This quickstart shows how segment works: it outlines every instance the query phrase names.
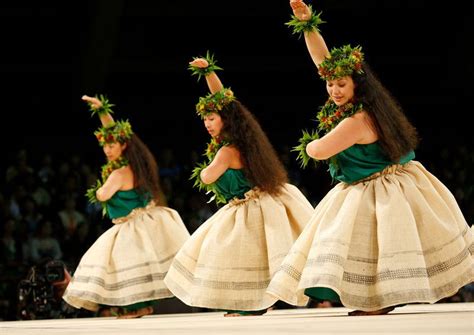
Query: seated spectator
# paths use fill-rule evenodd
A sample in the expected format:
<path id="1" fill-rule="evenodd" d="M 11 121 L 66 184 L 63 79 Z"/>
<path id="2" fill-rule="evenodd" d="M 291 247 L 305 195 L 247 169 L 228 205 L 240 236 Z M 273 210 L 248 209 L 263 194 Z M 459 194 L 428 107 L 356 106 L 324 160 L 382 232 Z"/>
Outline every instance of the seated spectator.
<path id="1" fill-rule="evenodd" d="M 62 253 L 59 242 L 56 238 L 52 236 L 52 225 L 51 220 L 45 219 L 40 222 L 36 236 L 32 238 L 30 246 L 30 258 L 33 263 L 38 263 L 41 259 L 49 258 L 58 260 L 62 258 Z"/>
<path id="2" fill-rule="evenodd" d="M 34 199 L 28 194 L 22 201 L 21 208 L 21 220 L 22 224 L 26 225 L 29 237 L 30 236 L 34 235 L 38 227 L 39 223 L 43 217 L 42 213 L 38 210 L 37 205 Z"/>
<path id="3" fill-rule="evenodd" d="M 0 233 L 0 258 L 3 264 L 16 267 L 21 263 L 22 257 L 22 253 L 21 242 L 16 234 L 16 228 L 17 224 L 15 220 L 11 217 L 6 219 L 2 225 L 0 225 L 1 230 Z"/>
<path id="4" fill-rule="evenodd" d="M 63 209 L 58 212 L 59 219 L 60 219 L 61 226 L 64 231 L 64 235 L 65 240 L 69 240 L 74 233 L 79 224 L 86 221 L 85 215 L 76 209 L 76 201 L 73 197 L 69 197 L 65 199 Z"/>

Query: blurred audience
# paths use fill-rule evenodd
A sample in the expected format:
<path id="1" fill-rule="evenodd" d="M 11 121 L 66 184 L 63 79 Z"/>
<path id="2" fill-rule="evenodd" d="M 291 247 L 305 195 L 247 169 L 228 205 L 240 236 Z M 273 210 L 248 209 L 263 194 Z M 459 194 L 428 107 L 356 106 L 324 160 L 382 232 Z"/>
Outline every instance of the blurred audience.
<path id="1" fill-rule="evenodd" d="M 22 149 L 15 153 L 11 153 L 10 161 L 0 168 L 0 232 L 0 320 L 16 320 L 16 307 L 14 303 L 18 284 L 26 275 L 31 267 L 46 257 L 63 261 L 69 269 L 74 270 L 83 254 L 98 237 L 113 224 L 103 215 L 101 205 L 90 205 L 84 194 L 91 184 L 95 184 L 100 166 L 97 162 L 86 162 L 87 157 L 76 154 L 65 157 L 48 152 L 37 153 L 37 157 L 30 155 L 26 149 Z M 165 148 L 157 155 L 160 168 L 161 184 L 167 206 L 177 209 L 191 234 L 217 210 L 215 203 L 208 203 L 209 197 L 195 189 L 189 179 L 192 169 L 201 158 L 194 149 L 185 154 L 180 153 L 178 157 L 171 148 Z M 421 159 L 433 173 L 453 192 L 468 222 L 471 226 L 474 218 L 474 173 L 474 152 L 466 145 L 461 145 L 454 148 L 445 147 Z M 315 206 L 331 187 L 332 182 L 322 167 L 303 170 L 299 167 L 291 148 L 287 146 L 279 149 L 279 154 L 288 171 L 290 181 L 303 192 L 311 203 Z M 442 302 L 474 301 L 474 282 L 462 288 L 455 296 L 443 300 Z M 332 306 L 325 302 L 313 302 L 309 307 L 321 308 Z M 274 308 L 291 308 L 293 307 L 279 302 Z"/>

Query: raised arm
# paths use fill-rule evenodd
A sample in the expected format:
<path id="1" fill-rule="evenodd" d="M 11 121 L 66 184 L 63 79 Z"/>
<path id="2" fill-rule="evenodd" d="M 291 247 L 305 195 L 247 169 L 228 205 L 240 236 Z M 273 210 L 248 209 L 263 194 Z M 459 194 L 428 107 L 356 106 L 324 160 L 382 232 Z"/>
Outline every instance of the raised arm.
<path id="1" fill-rule="evenodd" d="M 215 70 L 219 70 L 223 69 L 217 66 L 216 66 L 212 56 L 208 53 L 205 57 L 194 58 L 189 64 L 189 68 L 194 74 L 200 76 L 198 77 L 204 76 L 208 85 L 210 92 L 213 94 L 222 90 L 224 87 L 222 83 L 219 78 L 215 72 Z"/>
<path id="2" fill-rule="evenodd" d="M 294 16 L 292 21 L 288 24 L 295 27 L 295 32 L 303 32 L 307 48 L 313 61 L 317 67 L 330 55 L 328 48 L 322 36 L 317 29 L 317 25 L 322 22 L 317 15 L 314 14 L 309 6 L 305 4 L 302 0 L 290 0 L 290 5 L 293 11 Z M 301 28 L 296 28 L 297 25 Z"/>
<path id="3" fill-rule="evenodd" d="M 110 107 L 114 106 L 110 104 L 109 104 L 107 99 L 103 98 L 100 100 L 96 97 L 90 97 L 86 95 L 84 95 L 83 97 L 82 95 L 82 100 L 86 101 L 89 105 L 91 109 L 93 112 L 98 114 L 101 122 L 104 127 L 110 126 L 114 123 L 114 119 L 111 115 L 111 112 Z M 105 107 L 103 102 L 105 102 L 106 106 Z"/>

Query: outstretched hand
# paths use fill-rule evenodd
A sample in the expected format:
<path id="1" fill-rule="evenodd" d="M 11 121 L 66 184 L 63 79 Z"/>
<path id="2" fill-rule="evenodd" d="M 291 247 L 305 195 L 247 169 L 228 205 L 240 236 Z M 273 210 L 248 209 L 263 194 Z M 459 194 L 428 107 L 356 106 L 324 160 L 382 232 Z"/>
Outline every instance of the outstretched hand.
<path id="1" fill-rule="evenodd" d="M 311 15 L 311 11 L 309 7 L 301 0 L 290 0 L 290 5 L 293 11 L 293 13 L 299 20 L 306 21 L 310 19 Z"/>
<path id="2" fill-rule="evenodd" d="M 83 95 L 81 99 L 87 102 L 92 109 L 98 109 L 102 107 L 102 103 L 98 98 L 92 97 L 86 96 L 88 95 Z"/>
<path id="3" fill-rule="evenodd" d="M 189 63 L 190 65 L 194 67 L 203 68 L 207 68 L 209 65 L 208 61 L 206 59 L 202 58 L 197 58 L 190 62 Z"/>

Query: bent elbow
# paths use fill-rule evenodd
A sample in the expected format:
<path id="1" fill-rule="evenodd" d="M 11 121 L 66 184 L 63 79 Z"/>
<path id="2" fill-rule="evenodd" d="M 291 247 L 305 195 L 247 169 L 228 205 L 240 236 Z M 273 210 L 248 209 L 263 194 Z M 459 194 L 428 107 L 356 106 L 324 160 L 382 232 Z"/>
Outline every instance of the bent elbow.
<path id="1" fill-rule="evenodd" d="M 318 141 L 317 140 L 310 143 L 306 146 L 306 153 L 312 158 L 318 160 L 325 160 L 331 157 L 332 156 L 328 154 L 321 145 L 318 145 Z"/>
<path id="2" fill-rule="evenodd" d="M 96 196 L 97 200 L 101 201 L 99 202 L 104 202 L 108 200 L 108 199 L 104 193 L 106 193 L 101 189 L 100 189 L 96 191 Z"/>
<path id="3" fill-rule="evenodd" d="M 210 184 L 214 182 L 207 172 L 208 171 L 204 170 L 202 172 L 201 170 L 200 177 L 201 181 L 205 184 Z"/>

